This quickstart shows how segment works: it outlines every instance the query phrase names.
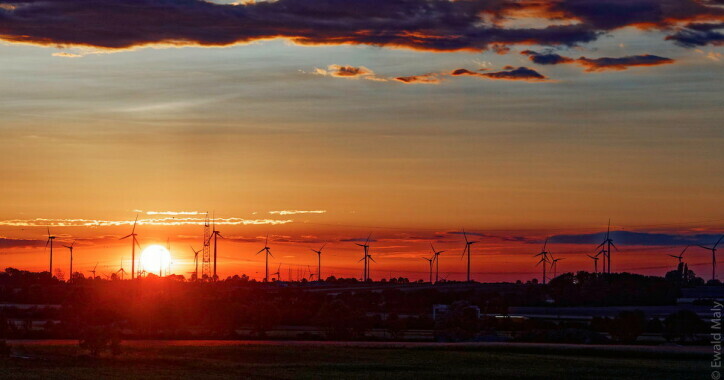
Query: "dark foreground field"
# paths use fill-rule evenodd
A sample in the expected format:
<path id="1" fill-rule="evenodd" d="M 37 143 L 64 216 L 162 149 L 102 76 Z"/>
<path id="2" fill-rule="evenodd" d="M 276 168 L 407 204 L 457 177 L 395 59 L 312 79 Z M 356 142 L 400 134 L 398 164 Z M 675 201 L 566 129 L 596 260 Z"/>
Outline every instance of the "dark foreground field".
<path id="1" fill-rule="evenodd" d="M 124 342 L 124 352 L 116 358 L 95 359 L 84 356 L 72 342 L 11 342 L 14 357 L 0 359 L 0 379 L 35 379 L 62 378 L 86 379 L 131 378 L 161 379 L 180 378 L 269 378 L 285 379 L 340 378 L 393 378 L 397 379 L 452 378 L 481 378 L 514 379 L 521 377 L 559 379 L 701 379 L 710 377 L 708 353 L 656 348 L 626 348 L 581 346 L 480 344 L 458 345 L 406 345 L 323 343 L 236 342 Z"/>

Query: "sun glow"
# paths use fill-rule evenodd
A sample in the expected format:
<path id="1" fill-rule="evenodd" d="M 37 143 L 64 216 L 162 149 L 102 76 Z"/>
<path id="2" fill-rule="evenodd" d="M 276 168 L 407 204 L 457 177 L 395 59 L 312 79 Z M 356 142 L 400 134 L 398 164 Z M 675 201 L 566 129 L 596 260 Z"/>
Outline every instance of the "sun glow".
<path id="1" fill-rule="evenodd" d="M 158 275 L 166 275 L 170 271 L 171 255 L 168 249 L 160 245 L 151 245 L 144 249 L 141 254 L 141 269 L 146 272 Z"/>

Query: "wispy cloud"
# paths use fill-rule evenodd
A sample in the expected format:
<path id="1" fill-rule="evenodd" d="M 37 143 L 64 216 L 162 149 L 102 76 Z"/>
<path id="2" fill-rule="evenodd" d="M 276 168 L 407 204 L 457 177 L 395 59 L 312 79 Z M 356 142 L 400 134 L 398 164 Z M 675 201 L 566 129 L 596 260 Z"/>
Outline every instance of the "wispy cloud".
<path id="1" fill-rule="evenodd" d="M 269 211 L 269 214 L 282 215 L 287 215 L 308 214 L 323 214 L 327 212 L 326 210 L 277 210 L 275 211 Z"/>
<path id="2" fill-rule="evenodd" d="M 111 220 L 89 219 L 58 219 L 37 218 L 33 219 L 22 219 L 0 220 L 0 226 L 29 227 L 39 226 L 62 227 L 78 227 L 85 226 L 90 227 L 121 226 L 132 225 L 135 220 Z M 181 218 L 171 217 L 159 218 L 139 219 L 137 224 L 142 225 L 173 226 L 190 225 L 203 225 L 205 222 L 205 218 L 197 218 L 185 217 Z M 293 223 L 292 219 L 249 219 L 232 217 L 228 218 L 221 218 L 217 217 L 214 224 L 221 225 L 275 225 Z"/>
<path id="3" fill-rule="evenodd" d="M 336 78 L 353 79 L 361 79 L 377 81 L 387 81 L 387 79 L 376 75 L 373 71 L 363 66 L 356 67 L 355 66 L 332 64 L 325 69 L 315 68 L 314 73 L 318 75 L 336 77 Z"/>
<path id="4" fill-rule="evenodd" d="M 148 215 L 203 215 L 207 212 L 190 211 L 146 211 L 145 213 Z"/>

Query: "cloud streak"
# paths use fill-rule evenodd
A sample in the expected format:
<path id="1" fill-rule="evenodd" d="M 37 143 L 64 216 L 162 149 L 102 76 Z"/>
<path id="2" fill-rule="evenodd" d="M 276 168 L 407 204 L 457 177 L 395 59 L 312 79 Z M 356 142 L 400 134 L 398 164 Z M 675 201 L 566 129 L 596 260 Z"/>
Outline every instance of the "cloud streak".
<path id="1" fill-rule="evenodd" d="M 594 72 L 610 70 L 626 70 L 631 67 L 656 66 L 675 63 L 674 59 L 647 54 L 613 58 L 609 57 L 595 58 L 582 57 L 574 59 L 550 52 L 540 53 L 529 50 L 525 50 L 520 53 L 528 56 L 531 61 L 537 64 L 542 65 L 576 64 L 585 68 L 587 72 Z"/>
<path id="2" fill-rule="evenodd" d="M 93 227 L 122 226 L 133 225 L 134 220 L 110 220 L 88 219 L 56 219 L 36 218 L 34 219 L 22 219 L 0 220 L 0 226 L 25 227 L 38 227 L 42 226 L 57 227 Z M 168 217 L 163 218 L 159 218 L 139 219 L 137 223 L 141 225 L 170 226 L 195 225 L 204 225 L 206 218 L 196 218 L 186 217 L 182 218 Z M 232 217 L 230 218 L 217 218 L 215 220 L 215 225 L 275 225 L 292 223 L 294 221 L 290 219 L 283 220 L 279 219 L 248 219 Z"/>
<path id="3" fill-rule="evenodd" d="M 473 71 L 466 69 L 458 69 L 453 71 L 450 75 L 455 76 L 472 76 L 489 79 L 498 80 L 526 81 L 533 82 L 546 81 L 548 78 L 534 70 L 526 67 L 521 67 L 515 68 L 509 67 L 502 71 L 492 72 L 483 72 Z"/>
<path id="4" fill-rule="evenodd" d="M 275 211 L 269 211 L 269 214 L 278 215 L 287 215 L 308 214 L 324 214 L 328 211 L 324 210 L 277 210 Z"/>

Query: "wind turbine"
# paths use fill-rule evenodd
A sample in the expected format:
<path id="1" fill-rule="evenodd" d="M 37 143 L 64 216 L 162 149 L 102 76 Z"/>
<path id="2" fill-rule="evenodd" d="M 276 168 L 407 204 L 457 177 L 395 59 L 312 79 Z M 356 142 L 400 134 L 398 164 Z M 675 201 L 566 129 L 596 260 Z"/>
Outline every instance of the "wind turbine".
<path id="1" fill-rule="evenodd" d="M 278 266 L 277 272 L 271 274 L 274 275 L 278 276 L 276 277 L 277 281 L 281 281 L 281 277 L 280 270 L 282 264 L 280 263 Z"/>
<path id="2" fill-rule="evenodd" d="M 265 276 L 263 281 L 266 282 L 268 281 L 269 275 L 268 260 L 269 256 L 273 257 L 273 256 L 270 251 L 270 247 L 268 247 L 268 234 L 267 234 L 264 247 L 259 251 L 255 254 L 257 255 L 262 252 L 265 252 Z"/>
<path id="3" fill-rule="evenodd" d="M 367 279 L 371 279 L 370 273 L 371 265 L 368 261 L 367 266 L 367 273 L 366 275 Z M 376 263 L 376 261 L 368 252 L 367 256 L 368 260 L 370 260 L 375 263 Z"/>
<path id="4" fill-rule="evenodd" d="M 683 259 L 683 255 L 689 247 L 688 244 L 677 257 L 677 255 L 673 255 L 669 254 L 668 256 L 678 259 L 678 263 L 681 264 Z"/>
<path id="5" fill-rule="evenodd" d="M 72 280 L 73 272 L 73 250 L 75 242 L 75 240 L 68 246 L 69 245 L 64 245 L 65 248 L 69 249 L 70 255 L 70 273 L 68 281 L 70 282 Z"/>
<path id="6" fill-rule="evenodd" d="M 594 273 L 598 273 L 598 263 L 599 257 L 597 256 L 601 254 L 600 253 L 594 256 L 588 255 L 587 256 L 594 260 Z"/>
<path id="7" fill-rule="evenodd" d="M 53 277 L 53 272 L 52 274 L 53 266 L 53 242 L 56 237 L 52 235 L 51 234 L 48 226 L 47 233 L 48 239 L 47 239 L 45 248 L 47 248 L 49 244 L 50 248 L 50 263 L 49 270 L 51 278 Z"/>
<path id="8" fill-rule="evenodd" d="M 202 249 L 198 250 L 195 250 L 191 245 L 190 247 L 191 249 L 194 254 L 194 259 L 195 269 L 194 276 L 195 280 L 198 280 L 198 256 L 202 251 Z"/>
<path id="9" fill-rule="evenodd" d="M 432 276 L 433 268 L 433 264 L 435 260 L 435 256 L 431 257 L 433 258 L 427 258 L 425 257 L 421 258 L 429 262 L 429 280 L 431 284 L 432 282 Z"/>
<path id="10" fill-rule="evenodd" d="M 140 245 L 138 242 L 137 238 L 137 234 L 135 233 L 135 229 L 137 224 L 138 216 L 138 214 L 137 214 L 134 222 L 131 234 L 130 234 L 119 239 L 120 240 L 122 240 L 131 237 L 132 245 L 132 269 L 131 273 L 132 279 L 134 279 L 136 274 L 135 267 L 135 249 L 137 245 L 140 250 Z"/>
<path id="11" fill-rule="evenodd" d="M 543 266 L 543 273 L 542 282 L 545 286 L 546 282 L 546 264 L 550 263 L 550 261 L 548 257 L 549 253 L 546 249 L 547 248 L 547 244 L 548 238 L 546 238 L 545 242 L 544 240 L 544 245 L 540 253 L 539 253 L 533 256 L 536 257 L 540 256 L 541 257 L 540 261 L 536 264 L 536 266 L 540 265 L 542 262 Z"/>
<path id="12" fill-rule="evenodd" d="M 609 218 L 608 226 L 605 238 L 601 244 L 595 249 L 604 248 L 606 251 L 603 256 L 607 256 L 607 268 L 604 272 L 611 273 L 611 247 L 615 248 L 618 252 L 618 249 L 613 242 L 610 236 L 610 220 Z"/>
<path id="13" fill-rule="evenodd" d="M 93 274 L 93 279 L 97 278 L 96 277 L 96 269 L 98 265 L 98 264 L 97 262 L 95 266 L 94 266 L 93 270 L 89 271 L 90 272 Z"/>
<path id="14" fill-rule="evenodd" d="M 470 276 L 471 268 L 471 245 L 476 243 L 479 241 L 469 241 L 467 237 L 467 235 L 464 229 L 462 230 L 466 244 L 465 247 L 463 251 L 462 257 L 464 258 L 467 253 L 467 282 L 471 282 L 471 274 Z"/>
<path id="15" fill-rule="evenodd" d="M 562 260 L 565 260 L 565 258 L 553 258 L 552 253 L 551 256 L 551 268 L 553 272 L 553 278 L 557 277 L 556 276 L 557 267 L 557 263 Z"/>
<path id="16" fill-rule="evenodd" d="M 313 281 L 313 279 L 315 275 L 311 270 L 311 268 L 308 264 L 309 277 L 309 281 Z"/>
<path id="17" fill-rule="evenodd" d="M 321 256 L 323 248 L 325 247 L 327 243 L 324 243 L 318 250 L 310 249 L 314 252 L 317 253 L 318 257 L 318 271 L 317 275 L 318 281 L 321 281 L 322 277 L 321 276 Z"/>
<path id="18" fill-rule="evenodd" d="M 444 251 L 436 251 L 434 247 L 431 242 L 431 247 L 433 254 L 433 259 L 435 262 L 436 269 L 435 270 L 435 283 L 439 282 L 438 281 L 439 267 L 439 257 L 441 253 L 446 252 Z"/>
<path id="19" fill-rule="evenodd" d="M 217 239 L 219 237 L 224 238 L 219 231 L 215 229 L 215 215 L 212 219 L 212 230 L 211 234 L 207 243 L 208 244 L 213 237 L 214 241 L 213 261 L 214 259 L 213 268 L 213 280 L 216 281 L 218 277 L 217 276 L 217 246 L 218 248 Z"/>
<path id="20" fill-rule="evenodd" d="M 362 259 L 357 262 L 364 261 L 363 280 L 363 282 L 366 282 L 368 278 L 368 258 L 370 257 L 368 253 L 369 251 L 369 243 L 368 245 L 371 235 L 371 233 L 370 233 L 364 244 L 356 243 L 355 244 L 361 247 L 363 247 L 364 255 Z"/>
<path id="21" fill-rule="evenodd" d="M 123 280 L 126 272 L 124 268 L 123 267 L 123 260 L 121 260 L 121 265 L 119 270 L 115 272 L 116 274 L 119 273 L 121 274 L 121 280 Z"/>
<path id="22" fill-rule="evenodd" d="M 722 235 L 712 247 L 702 246 L 704 245 L 697 245 L 700 247 L 711 251 L 712 253 L 712 280 L 716 279 L 716 253 L 718 244 L 724 239 L 724 235 Z M 51 243 L 51 253 L 52 251 L 52 241 Z M 52 258 L 52 253 L 51 256 Z"/>

